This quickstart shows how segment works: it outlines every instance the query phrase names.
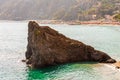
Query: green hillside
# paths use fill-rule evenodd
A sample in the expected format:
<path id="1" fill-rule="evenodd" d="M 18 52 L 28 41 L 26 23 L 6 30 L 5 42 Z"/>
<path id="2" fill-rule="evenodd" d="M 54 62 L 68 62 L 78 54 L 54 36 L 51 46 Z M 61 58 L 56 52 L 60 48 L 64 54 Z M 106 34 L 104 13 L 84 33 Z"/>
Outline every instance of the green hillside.
<path id="1" fill-rule="evenodd" d="M 31 19 L 40 20 L 67 20 L 65 21 L 78 20 L 86 21 L 89 20 L 96 20 L 105 18 L 107 14 L 108 15 L 111 16 L 115 14 L 120 13 L 120 0 L 16 0 L 0 0 L 0 19 L 3 20 L 27 20 Z"/>

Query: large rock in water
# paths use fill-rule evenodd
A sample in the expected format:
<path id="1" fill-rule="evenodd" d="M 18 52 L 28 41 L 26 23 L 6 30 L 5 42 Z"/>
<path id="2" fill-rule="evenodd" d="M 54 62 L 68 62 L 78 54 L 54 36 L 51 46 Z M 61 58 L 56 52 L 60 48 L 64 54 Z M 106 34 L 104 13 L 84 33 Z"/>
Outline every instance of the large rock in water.
<path id="1" fill-rule="evenodd" d="M 67 63 L 73 62 L 88 61 L 103 62 L 108 63 L 112 63 L 117 62 L 105 53 L 97 50 L 96 50 L 92 47 L 76 40 L 70 39 L 54 30 L 47 26 L 39 26 L 36 22 L 32 21 L 30 21 L 28 25 L 28 44 L 26 54 L 27 64 L 31 64 L 33 68 L 39 68 L 53 65 Z"/>

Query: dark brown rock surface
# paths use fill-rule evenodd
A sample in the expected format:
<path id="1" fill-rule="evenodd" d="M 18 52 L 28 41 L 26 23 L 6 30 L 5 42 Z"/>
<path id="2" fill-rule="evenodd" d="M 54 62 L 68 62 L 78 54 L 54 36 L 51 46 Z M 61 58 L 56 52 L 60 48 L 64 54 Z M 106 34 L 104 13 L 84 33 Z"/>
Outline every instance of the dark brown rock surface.
<path id="1" fill-rule="evenodd" d="M 97 50 L 96 50 L 92 47 L 76 40 L 70 39 L 47 26 L 39 26 L 36 22 L 32 21 L 30 21 L 28 25 L 28 44 L 26 54 L 27 64 L 29 64 L 33 66 L 35 68 L 39 68 L 53 65 L 67 63 L 73 62 L 88 61 L 103 62 L 108 63 L 112 63 L 117 62 L 105 53 Z"/>

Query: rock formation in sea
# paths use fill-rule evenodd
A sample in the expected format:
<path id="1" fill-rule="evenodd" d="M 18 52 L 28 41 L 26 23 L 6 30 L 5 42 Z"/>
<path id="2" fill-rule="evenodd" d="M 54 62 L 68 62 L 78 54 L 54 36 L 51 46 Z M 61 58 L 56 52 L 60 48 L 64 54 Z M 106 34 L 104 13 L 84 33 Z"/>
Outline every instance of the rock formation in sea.
<path id="1" fill-rule="evenodd" d="M 28 25 L 28 42 L 26 54 L 26 58 L 27 62 L 26 63 L 31 65 L 32 67 L 36 68 L 40 68 L 49 66 L 54 65 L 68 63 L 74 62 L 87 61 L 91 61 L 107 63 L 112 63 L 116 62 L 115 60 L 110 57 L 110 56 L 103 52 L 98 50 L 95 50 L 94 48 L 79 41 L 71 39 L 67 37 L 62 34 L 61 34 L 55 30 L 47 26 L 39 26 L 36 22 L 32 21 L 30 21 Z"/>

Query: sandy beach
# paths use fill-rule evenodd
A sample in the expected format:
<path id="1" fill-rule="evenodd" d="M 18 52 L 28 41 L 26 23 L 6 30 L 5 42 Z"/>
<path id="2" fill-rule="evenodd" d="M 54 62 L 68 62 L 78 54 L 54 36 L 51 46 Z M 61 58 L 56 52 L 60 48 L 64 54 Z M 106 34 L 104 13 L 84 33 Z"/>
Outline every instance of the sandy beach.
<path id="1" fill-rule="evenodd" d="M 113 64 L 117 67 L 116 68 L 120 69 L 120 61 Z"/>
<path id="2" fill-rule="evenodd" d="M 120 25 L 120 22 L 116 21 L 69 21 L 55 20 L 35 20 L 38 22 L 42 24 L 63 24 L 76 25 Z"/>

